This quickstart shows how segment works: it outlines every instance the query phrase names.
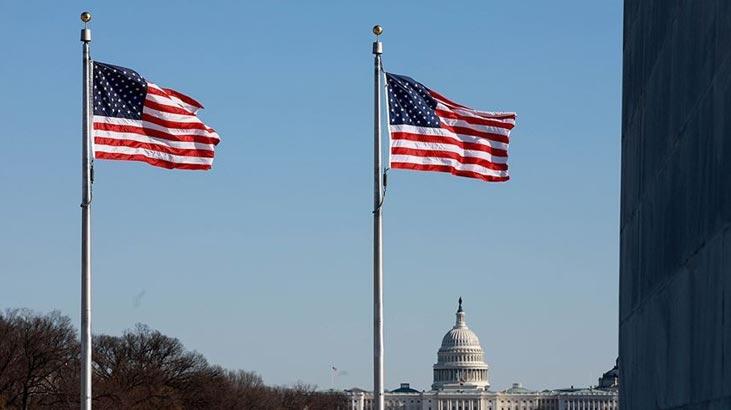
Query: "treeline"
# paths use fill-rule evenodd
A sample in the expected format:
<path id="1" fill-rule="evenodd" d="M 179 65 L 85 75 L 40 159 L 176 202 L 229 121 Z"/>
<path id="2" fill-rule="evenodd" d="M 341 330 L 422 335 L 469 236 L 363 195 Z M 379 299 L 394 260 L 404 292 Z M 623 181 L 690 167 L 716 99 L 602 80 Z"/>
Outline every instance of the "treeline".
<path id="1" fill-rule="evenodd" d="M 186 350 L 180 341 L 143 325 L 138 325 L 121 336 L 95 335 L 93 341 L 93 407 L 99 409 L 340 409 L 346 408 L 346 399 L 342 394 L 316 391 L 315 386 L 300 384 L 288 387 L 267 387 L 256 373 L 239 370 L 233 371 L 209 364 L 201 354 Z M 79 340 L 69 318 L 57 312 L 42 314 L 16 309 L 0 314 L 0 408 L 37 409 L 55 409 L 78 408 L 80 399 L 80 347 Z"/>

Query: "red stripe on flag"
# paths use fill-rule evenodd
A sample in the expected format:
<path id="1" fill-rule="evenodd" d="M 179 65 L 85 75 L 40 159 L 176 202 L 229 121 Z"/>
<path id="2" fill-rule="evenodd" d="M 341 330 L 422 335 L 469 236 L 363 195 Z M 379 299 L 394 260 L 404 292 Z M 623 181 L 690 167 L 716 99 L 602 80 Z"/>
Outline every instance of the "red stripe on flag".
<path id="1" fill-rule="evenodd" d="M 188 149 L 178 148 L 157 144 L 146 143 L 132 140 L 110 138 L 97 136 L 93 139 L 96 144 L 112 146 L 121 146 L 135 148 L 141 148 L 179 156 L 193 157 L 212 158 L 214 157 L 214 151 L 199 149 Z"/>
<path id="2" fill-rule="evenodd" d="M 98 159 L 117 160 L 124 160 L 145 162 L 151 165 L 168 169 L 204 170 L 208 170 L 211 169 L 211 165 L 199 164 L 193 164 L 172 162 L 158 159 L 150 158 L 143 155 L 136 154 L 134 155 L 114 153 L 96 152 L 94 157 Z"/>
<path id="3" fill-rule="evenodd" d="M 404 132 L 392 132 L 390 137 L 394 140 L 407 140 L 421 142 L 448 144 L 467 150 L 472 150 L 485 152 L 495 156 L 507 157 L 509 153 L 505 150 L 488 146 L 482 144 L 464 141 L 459 141 L 453 138 L 440 136 L 408 133 Z"/>
<path id="4" fill-rule="evenodd" d="M 490 182 L 504 182 L 509 180 L 510 176 L 500 177 L 486 175 L 471 171 L 459 170 L 453 167 L 445 165 L 427 165 L 399 162 L 391 162 L 391 168 L 396 168 L 423 171 L 433 171 L 449 173 L 453 175 L 479 179 Z"/>
<path id="5" fill-rule="evenodd" d="M 492 133 L 480 131 L 467 127 L 453 126 L 440 122 L 440 128 L 448 130 L 453 132 L 459 134 L 478 137 L 492 140 L 498 142 L 509 143 L 509 137 L 503 135 Z"/>
<path id="6" fill-rule="evenodd" d="M 184 129 L 198 129 L 207 131 L 211 132 L 215 132 L 214 130 L 208 127 L 204 124 L 200 122 L 179 122 L 166 120 L 147 114 L 143 112 L 142 116 L 142 120 L 146 121 L 165 127 L 169 128 Z M 147 104 L 147 101 L 144 103 Z"/>
<path id="7" fill-rule="evenodd" d="M 448 111 L 436 108 L 435 111 L 439 117 L 461 120 L 466 122 L 470 124 L 490 126 L 511 130 L 514 126 L 514 124 L 507 123 L 496 120 L 489 119 L 485 118 L 477 118 L 473 116 L 464 115 L 453 111 Z"/>
<path id="8" fill-rule="evenodd" d="M 407 155 L 428 158 L 444 158 L 453 159 L 463 164 L 478 165 L 490 169 L 502 171 L 506 171 L 508 169 L 508 165 L 503 163 L 495 163 L 483 158 L 464 156 L 458 154 L 450 151 L 432 150 L 428 150 L 400 147 L 392 147 L 391 153 L 395 155 Z"/>
<path id="9" fill-rule="evenodd" d="M 147 92 L 150 94 L 152 94 L 165 97 L 169 97 L 167 93 L 163 90 L 156 87 L 152 86 L 148 84 Z"/>
<path id="10" fill-rule="evenodd" d="M 172 134 L 162 131 L 150 128 L 139 127 L 126 125 L 120 125 L 96 122 L 93 125 L 95 130 L 110 131 L 124 133 L 131 133 L 169 140 L 171 141 L 204 143 L 216 145 L 221 141 L 217 138 L 200 136 L 201 135 L 182 135 Z"/>
<path id="11" fill-rule="evenodd" d="M 163 88 L 164 91 L 178 98 L 182 101 L 192 106 L 194 106 L 200 109 L 204 108 L 201 103 L 200 103 L 194 99 L 184 94 L 172 89 L 168 88 Z"/>
<path id="12" fill-rule="evenodd" d="M 461 109 L 468 110 L 472 112 L 476 115 L 481 116 L 485 118 L 489 118 L 511 120 L 516 120 L 517 116 L 515 113 L 492 114 L 488 114 L 482 111 L 475 110 L 455 102 L 445 97 L 439 93 L 433 90 L 429 90 L 430 95 L 437 100 L 445 105 L 455 108 Z"/>
<path id="13" fill-rule="evenodd" d="M 144 102 L 144 106 L 160 111 L 168 113 L 183 115 L 190 116 L 195 116 L 195 114 L 190 112 L 189 111 L 177 106 L 172 106 L 164 104 L 147 99 Z M 172 103 L 176 103 L 175 102 L 171 100 Z"/>
<path id="14" fill-rule="evenodd" d="M 445 97 L 439 93 L 435 91 L 429 89 L 429 94 L 434 98 L 441 101 L 442 102 L 446 105 L 451 106 L 457 108 L 461 108 L 471 110 L 473 109 L 457 103 Z"/>

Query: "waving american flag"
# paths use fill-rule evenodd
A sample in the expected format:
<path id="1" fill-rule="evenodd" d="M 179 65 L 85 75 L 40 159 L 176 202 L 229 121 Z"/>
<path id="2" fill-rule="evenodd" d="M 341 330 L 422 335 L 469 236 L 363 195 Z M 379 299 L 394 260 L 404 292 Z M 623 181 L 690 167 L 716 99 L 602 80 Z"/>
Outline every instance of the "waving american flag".
<path id="1" fill-rule="evenodd" d="M 515 126 L 516 114 L 511 112 L 490 112 L 475 110 L 454 102 L 409 77 L 386 73 L 388 93 L 389 119 L 389 129 L 391 137 L 391 154 L 390 167 L 426 171 L 437 171 L 494 182 L 500 182 L 509 180 L 507 159 L 510 130 Z"/>
<path id="2" fill-rule="evenodd" d="M 207 170 L 211 168 L 214 156 L 214 149 L 220 140 L 216 132 L 205 124 L 195 114 L 203 106 L 195 100 L 175 90 L 160 87 L 146 80 L 133 70 L 126 68 L 98 62 L 93 63 L 93 142 L 95 157 L 99 159 L 142 161 L 155 166 L 171 169 Z"/>

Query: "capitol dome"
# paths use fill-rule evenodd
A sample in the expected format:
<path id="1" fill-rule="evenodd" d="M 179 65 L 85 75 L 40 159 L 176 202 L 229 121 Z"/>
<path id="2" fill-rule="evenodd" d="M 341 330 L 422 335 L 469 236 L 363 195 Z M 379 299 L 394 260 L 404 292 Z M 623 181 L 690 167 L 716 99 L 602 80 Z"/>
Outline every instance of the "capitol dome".
<path id="1" fill-rule="evenodd" d="M 456 314 L 456 322 L 453 328 L 446 333 L 442 340 L 442 344 L 438 352 L 438 362 L 433 366 L 434 376 L 432 389 L 436 390 L 453 389 L 473 389 L 486 390 L 489 386 L 487 371 L 488 367 L 484 360 L 484 354 L 477 335 L 466 326 L 465 314 L 462 308 L 462 301 L 460 297 L 458 310 Z"/>

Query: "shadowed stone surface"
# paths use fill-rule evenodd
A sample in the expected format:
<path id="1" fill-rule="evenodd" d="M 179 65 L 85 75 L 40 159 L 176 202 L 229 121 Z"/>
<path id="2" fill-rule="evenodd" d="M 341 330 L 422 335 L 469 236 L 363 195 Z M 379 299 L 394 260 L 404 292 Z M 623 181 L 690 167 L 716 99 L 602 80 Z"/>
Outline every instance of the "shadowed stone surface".
<path id="1" fill-rule="evenodd" d="M 626 0 L 624 13 L 624 70 L 623 75 L 621 233 L 620 256 L 620 322 L 619 337 L 620 405 L 623 410 L 682 409 L 731 409 L 731 59 L 731 0 Z"/>

